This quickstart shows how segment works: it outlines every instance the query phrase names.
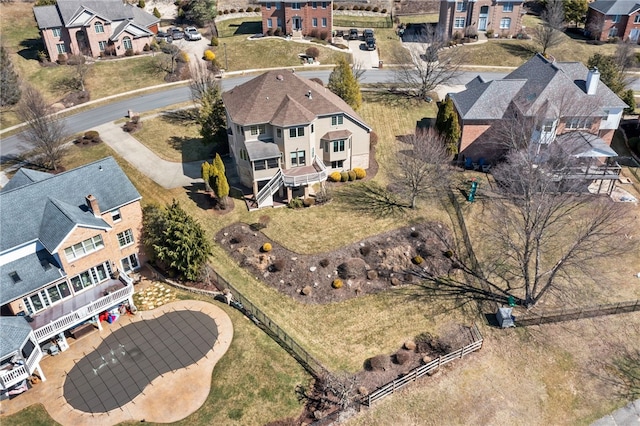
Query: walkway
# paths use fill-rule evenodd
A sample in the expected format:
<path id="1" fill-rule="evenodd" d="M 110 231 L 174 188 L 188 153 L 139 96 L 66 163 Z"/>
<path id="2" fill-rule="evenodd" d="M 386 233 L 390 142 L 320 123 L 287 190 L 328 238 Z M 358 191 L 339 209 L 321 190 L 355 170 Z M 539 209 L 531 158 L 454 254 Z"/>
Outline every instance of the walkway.
<path id="1" fill-rule="evenodd" d="M 636 426 L 640 424 L 640 399 L 638 399 L 633 402 L 631 402 L 624 407 L 594 422 L 591 426 Z"/>
<path id="2" fill-rule="evenodd" d="M 103 331 L 96 331 L 71 344 L 70 349 L 55 356 L 46 356 L 40 364 L 48 380 L 35 385 L 27 392 L 11 400 L 3 401 L 1 407 L 3 415 L 10 415 L 36 403 L 41 403 L 53 419 L 63 425 L 112 425 L 124 422 L 137 422 L 144 421 L 168 423 L 180 420 L 199 409 L 205 402 L 210 392 L 212 372 L 216 364 L 227 351 L 233 338 L 233 326 L 229 317 L 222 309 L 211 303 L 190 300 L 174 302 L 150 311 L 140 311 L 134 316 L 122 316 L 113 324 L 103 324 Z M 68 374 L 78 362 L 112 335 L 121 331 L 128 325 L 142 326 L 142 320 L 153 320 L 165 313 L 186 311 L 202 313 L 213 319 L 217 327 L 218 339 L 205 355 L 191 367 L 179 368 L 169 372 L 164 372 L 144 388 L 144 392 L 123 406 L 104 413 L 89 414 L 74 408 L 66 400 L 64 390 Z"/>

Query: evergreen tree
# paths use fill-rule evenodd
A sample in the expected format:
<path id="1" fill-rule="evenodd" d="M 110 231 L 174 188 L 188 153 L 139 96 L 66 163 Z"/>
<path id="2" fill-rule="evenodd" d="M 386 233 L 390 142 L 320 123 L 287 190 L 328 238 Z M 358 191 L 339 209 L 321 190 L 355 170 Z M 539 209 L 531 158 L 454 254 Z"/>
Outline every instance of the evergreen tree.
<path id="1" fill-rule="evenodd" d="M 566 22 L 573 22 L 577 27 L 579 23 L 584 23 L 588 9 L 588 0 L 564 0 L 564 17 Z"/>
<path id="2" fill-rule="evenodd" d="M 211 167 L 211 184 L 222 209 L 225 209 L 227 204 L 227 197 L 228 197 L 230 188 L 225 173 L 225 168 L 223 163 L 219 154 L 216 154 L 216 156 Z"/>
<path id="3" fill-rule="evenodd" d="M 212 191 L 211 190 L 210 180 L 211 176 L 211 167 L 213 166 L 206 161 L 202 164 L 201 169 L 201 173 L 205 186 L 205 190 L 208 192 Z"/>
<path id="4" fill-rule="evenodd" d="M 599 53 L 596 53 L 589 58 L 587 64 L 588 68 L 591 69 L 597 67 L 600 74 L 600 80 L 609 87 L 609 88 L 620 96 L 624 90 L 625 85 L 623 76 L 613 56 L 604 55 Z"/>
<path id="5" fill-rule="evenodd" d="M 458 153 L 458 141 L 461 135 L 461 130 L 459 124 L 458 117 L 455 111 L 452 99 L 448 96 L 444 102 L 440 103 L 438 113 L 436 120 L 436 128 L 444 138 L 446 143 L 448 153 L 454 155 Z"/>
<path id="6" fill-rule="evenodd" d="M 143 211 L 143 241 L 150 251 L 152 259 L 160 261 L 180 274 L 186 280 L 196 280 L 202 267 L 212 253 L 212 249 L 204 230 L 198 223 L 181 208 L 178 202 L 174 200 L 165 210 L 153 205 L 145 207 Z"/>
<path id="7" fill-rule="evenodd" d="M 358 110 L 362 104 L 362 96 L 358 82 L 352 71 L 351 67 L 344 58 L 340 58 L 336 66 L 330 75 L 327 87 L 330 90 L 341 98 L 355 110 Z"/>
<path id="8" fill-rule="evenodd" d="M 218 152 L 216 155 L 213 163 L 218 172 L 222 174 L 225 174 L 226 170 L 225 169 L 224 163 L 221 158 Z"/>
<path id="9" fill-rule="evenodd" d="M 220 88 L 218 83 L 209 85 L 203 90 L 200 101 L 201 106 L 198 115 L 197 122 L 201 125 L 200 132 L 204 144 L 208 144 L 217 145 L 221 147 L 226 147 L 225 143 L 227 138 L 226 131 L 226 111 L 221 96 Z"/>
<path id="10" fill-rule="evenodd" d="M 154 7 L 153 11 L 153 15 L 157 18 L 161 18 L 161 12 L 156 8 L 158 7 Z"/>
<path id="11" fill-rule="evenodd" d="M 4 107 L 14 105 L 20 100 L 21 92 L 18 75 L 14 70 L 13 65 L 9 57 L 8 53 L 3 45 L 0 45 L 0 74 L 1 78 L 0 83 L 0 106 Z"/>

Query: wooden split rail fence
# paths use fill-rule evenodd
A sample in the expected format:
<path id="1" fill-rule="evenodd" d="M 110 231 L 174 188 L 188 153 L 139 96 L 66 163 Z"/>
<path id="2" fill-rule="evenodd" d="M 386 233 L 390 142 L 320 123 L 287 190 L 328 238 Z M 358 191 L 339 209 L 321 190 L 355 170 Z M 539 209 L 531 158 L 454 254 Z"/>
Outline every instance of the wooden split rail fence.
<path id="1" fill-rule="evenodd" d="M 362 403 L 370 407 L 374 403 L 414 382 L 418 379 L 457 359 L 461 359 L 465 356 L 482 348 L 483 339 L 475 323 L 471 330 L 473 339 L 473 343 L 469 344 L 458 350 L 445 355 L 433 360 L 427 364 L 423 365 L 377 389 L 368 395 L 364 397 Z"/>
<path id="2" fill-rule="evenodd" d="M 640 300 L 600 305 L 589 307 L 551 310 L 537 314 L 526 315 L 520 316 L 516 316 L 515 326 L 527 326 L 566 321 L 601 316 L 635 312 L 640 310 Z"/>

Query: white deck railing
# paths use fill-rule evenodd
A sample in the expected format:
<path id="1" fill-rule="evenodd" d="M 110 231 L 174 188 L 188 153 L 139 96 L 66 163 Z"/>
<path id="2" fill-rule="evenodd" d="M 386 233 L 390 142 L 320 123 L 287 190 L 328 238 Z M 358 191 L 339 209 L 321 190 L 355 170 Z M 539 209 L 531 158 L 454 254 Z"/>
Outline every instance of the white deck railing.
<path id="1" fill-rule="evenodd" d="M 317 172 L 313 173 L 310 173 L 302 175 L 287 175 L 285 170 L 284 173 L 284 182 L 285 186 L 290 187 L 294 187 L 322 182 L 326 180 L 328 176 L 328 171 L 322 160 L 320 160 L 318 156 L 315 156 L 312 164 Z"/>
<path id="2" fill-rule="evenodd" d="M 0 382 L 5 390 L 6 389 L 24 380 L 29 378 L 34 371 L 37 364 L 42 358 L 42 352 L 39 346 L 37 344 L 27 360 L 25 365 L 17 366 L 8 371 L 0 372 Z"/>

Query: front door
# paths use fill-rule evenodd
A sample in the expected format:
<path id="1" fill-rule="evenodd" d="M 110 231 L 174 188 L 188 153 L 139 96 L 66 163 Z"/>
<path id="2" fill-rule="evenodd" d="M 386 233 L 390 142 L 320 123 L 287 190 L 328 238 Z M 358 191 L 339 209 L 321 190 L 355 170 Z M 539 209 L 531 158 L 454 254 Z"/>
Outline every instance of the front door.
<path id="1" fill-rule="evenodd" d="M 299 17 L 293 17 L 292 20 L 292 30 L 295 31 L 300 31 L 302 28 L 301 23 L 302 19 Z"/>
<path id="2" fill-rule="evenodd" d="M 482 6 L 480 9 L 478 24 L 478 30 L 481 31 L 486 31 L 487 27 L 488 11 L 488 6 Z"/>
<path id="3" fill-rule="evenodd" d="M 629 39 L 633 41 L 638 41 L 639 35 L 640 37 L 640 29 L 632 29 L 629 36 Z"/>

